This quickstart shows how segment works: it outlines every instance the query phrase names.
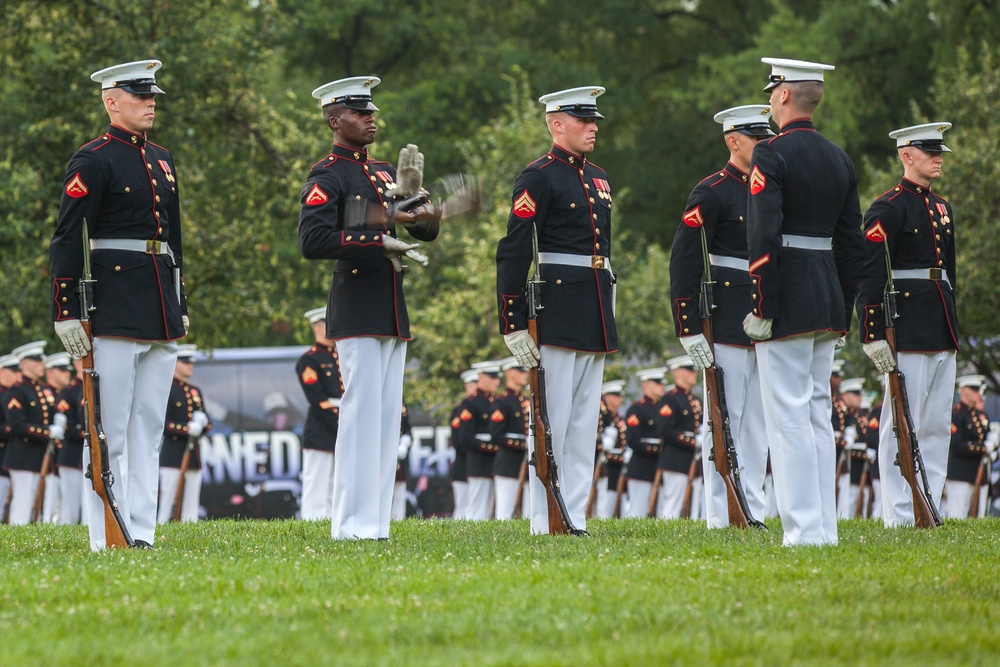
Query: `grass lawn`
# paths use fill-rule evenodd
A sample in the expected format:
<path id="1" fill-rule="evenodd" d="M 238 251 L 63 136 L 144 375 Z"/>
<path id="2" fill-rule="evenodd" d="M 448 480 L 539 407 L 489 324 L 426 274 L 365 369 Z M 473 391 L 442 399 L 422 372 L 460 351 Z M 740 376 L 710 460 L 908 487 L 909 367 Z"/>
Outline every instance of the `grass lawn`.
<path id="1" fill-rule="evenodd" d="M 770 531 L 707 531 L 703 522 L 632 519 L 589 522 L 590 538 L 529 536 L 526 521 L 476 523 L 410 520 L 393 524 L 391 542 L 332 542 L 328 522 L 276 521 L 217 521 L 162 527 L 153 552 L 126 550 L 90 554 L 83 526 L 0 526 L 0 665 L 385 665 L 787 665 L 802 664 L 971 665 L 1000 664 L 1000 519 L 951 521 L 935 531 L 887 530 L 877 521 L 841 521 L 839 547 L 782 548 L 779 524 L 769 521 Z"/>

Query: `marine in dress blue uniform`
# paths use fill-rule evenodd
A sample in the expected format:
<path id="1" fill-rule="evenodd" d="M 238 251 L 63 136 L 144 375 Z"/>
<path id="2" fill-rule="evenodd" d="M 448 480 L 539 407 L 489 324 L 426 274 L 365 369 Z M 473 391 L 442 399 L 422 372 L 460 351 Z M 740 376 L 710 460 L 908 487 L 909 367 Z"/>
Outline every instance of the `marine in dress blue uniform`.
<path id="1" fill-rule="evenodd" d="M 942 508 L 942 515 L 954 518 L 967 518 L 973 502 L 974 487 L 980 468 L 987 465 L 976 502 L 976 516 L 984 516 L 989 486 L 989 467 L 990 453 L 987 442 L 990 426 L 988 417 L 984 411 L 978 408 L 986 378 L 981 375 L 966 375 L 956 379 L 959 398 L 952 411 L 952 422 L 946 486 L 947 499 Z"/>
<path id="2" fill-rule="evenodd" d="M 66 419 L 65 435 L 58 448 L 56 462 L 60 487 L 60 504 L 58 518 L 59 524 L 80 524 L 82 520 L 82 505 L 85 481 L 83 474 L 83 455 L 86 434 L 84 428 L 85 423 L 83 406 L 82 361 L 74 358 L 73 363 L 77 374 L 66 387 L 59 391 L 56 397 L 56 410 L 65 415 Z"/>
<path id="3" fill-rule="evenodd" d="M 6 396 L 9 389 L 21 379 L 20 364 L 16 354 L 0 355 L 0 522 L 4 522 L 8 513 L 8 504 L 10 492 L 10 477 L 4 463 L 7 448 L 11 435 L 11 430 L 6 415 Z"/>
<path id="4" fill-rule="evenodd" d="M 195 522 L 199 519 L 202 468 L 200 438 L 211 430 L 211 424 L 206 412 L 204 398 L 200 389 L 190 382 L 194 369 L 194 355 L 197 350 L 196 345 L 180 345 L 168 401 L 162 447 L 160 451 L 160 499 L 157 518 L 159 524 L 169 522 L 172 518 L 184 455 L 190 444 L 192 448 L 184 478 L 183 496 L 181 500 L 180 521 Z"/>
<path id="5" fill-rule="evenodd" d="M 866 257 L 860 279 L 857 305 L 863 349 L 883 374 L 893 368 L 897 360 L 903 376 L 933 502 L 939 505 L 945 483 L 950 439 L 950 416 L 956 373 L 956 356 L 959 346 L 954 290 L 956 284 L 955 225 L 952 205 L 931 190 L 931 182 L 940 175 L 944 152 L 949 152 L 942 135 L 952 124 L 938 121 L 891 131 L 904 171 L 901 182 L 875 200 L 865 214 Z M 898 447 L 892 428 L 892 401 L 886 400 L 882 408 L 879 448 L 884 523 L 890 527 L 913 524 L 913 511 L 910 490 L 895 464 Z M 890 259 L 899 318 L 895 321 L 897 356 L 893 361 L 885 336 L 885 314 L 881 303 L 887 282 L 886 253 Z"/>
<path id="6" fill-rule="evenodd" d="M 626 455 L 627 503 L 621 502 L 620 516 L 625 517 L 646 517 L 662 445 L 662 427 L 665 417 L 669 416 L 672 409 L 661 401 L 666 389 L 664 383 L 665 367 L 644 369 L 636 373 L 644 394 L 628 408 L 625 415 L 626 433 L 626 442 L 629 451 Z"/>
<path id="7" fill-rule="evenodd" d="M 500 445 L 494 461 L 495 518 L 502 520 L 513 518 L 517 504 L 518 482 L 522 467 L 527 462 L 528 436 L 528 423 L 530 404 L 525 389 L 528 379 L 528 369 L 511 357 L 501 361 L 500 367 L 504 377 L 504 389 L 495 397 L 493 412 L 490 417 L 491 440 Z"/>
<path id="8" fill-rule="evenodd" d="M 694 461 L 699 445 L 697 435 L 702 423 L 703 411 L 700 400 L 692 393 L 697 379 L 697 373 L 693 361 L 686 355 L 668 360 L 667 367 L 673 374 L 674 384 L 660 400 L 662 446 L 657 465 L 662 472 L 662 482 L 657 498 L 656 517 L 665 519 L 678 518 L 682 516 L 682 507 L 691 466 Z M 696 509 L 702 502 L 701 484 L 695 479 L 692 490 L 691 518 L 698 518 L 701 512 Z"/>
<path id="9" fill-rule="evenodd" d="M 843 436 L 837 440 L 842 443 L 845 460 L 844 471 L 844 479 L 838 479 L 838 517 L 848 519 L 853 517 L 858 493 L 861 492 L 860 485 L 861 477 L 865 462 L 868 456 L 866 442 L 869 417 L 866 410 L 862 409 L 862 392 L 865 378 L 847 378 L 840 383 L 840 392 L 835 404 L 835 411 L 840 407 L 842 418 L 840 429 Z"/>
<path id="10" fill-rule="evenodd" d="M 599 459 L 603 461 L 603 475 L 598 484 L 595 513 L 600 518 L 612 518 L 619 478 L 622 473 L 627 449 L 625 420 L 617 413 L 623 402 L 624 381 L 617 380 L 603 383 L 597 439 L 599 451 Z"/>
<path id="11" fill-rule="evenodd" d="M 612 192 L 608 174 L 586 158 L 596 144 L 597 120 L 604 117 L 597 110 L 596 98 L 605 92 L 604 87 L 590 86 L 561 91 L 542 96 L 539 101 L 546 105 L 546 121 L 554 144 L 547 153 L 524 168 L 515 181 L 506 234 L 497 245 L 497 295 L 500 333 L 517 361 L 530 368 L 538 364 L 539 354 L 546 371 L 546 397 L 552 434 L 551 443 L 560 478 L 562 495 L 573 527 L 585 529 L 587 504 L 594 468 L 593 435 L 596 431 L 605 356 L 618 348 L 614 311 L 614 275 L 611 269 L 611 224 Z M 533 259 L 533 240 L 536 234 L 543 309 L 538 315 L 539 351 L 527 334 L 526 282 Z M 531 532 L 548 533 L 547 504 L 543 502 L 544 488 L 530 469 Z"/>
<path id="12" fill-rule="evenodd" d="M 812 124 L 812 114 L 822 97 L 824 73 L 834 68 L 830 65 L 794 60 L 763 58 L 772 68 L 769 85 L 771 114 L 781 129 L 776 137 L 758 143 L 753 152 L 749 179 L 748 242 L 753 309 L 744 320 L 744 330 L 755 340 L 766 426 L 771 437 L 770 450 L 776 500 L 783 527 L 785 545 L 836 544 L 835 461 L 829 381 L 835 346 L 849 329 L 858 273 L 864 258 L 856 174 L 851 160 L 842 149 L 819 133 Z"/>
<path id="13" fill-rule="evenodd" d="M 326 306 L 306 311 L 305 316 L 313 330 L 314 343 L 296 362 L 296 374 L 309 406 L 305 422 L 302 440 L 303 459 L 302 480 L 301 518 L 305 520 L 327 519 L 331 517 L 333 493 L 333 477 L 335 462 L 335 450 L 343 385 L 339 367 L 339 358 L 334 341 L 326 337 Z"/>
<path id="14" fill-rule="evenodd" d="M 670 261 L 670 287 L 675 332 L 696 366 L 701 369 L 711 362 L 713 356 L 702 333 L 700 291 L 704 260 L 701 242 L 704 234 L 708 250 L 715 308 L 712 313 L 715 348 L 714 358 L 723 370 L 730 428 L 736 448 L 746 498 L 752 515 L 759 518 L 765 515 L 764 481 L 767 464 L 767 444 L 755 352 L 750 339 L 742 328 L 743 317 L 753 308 L 750 286 L 746 223 L 750 161 L 753 149 L 760 140 L 775 136 L 769 125 L 770 109 L 765 105 L 744 105 L 720 111 L 714 118 L 721 126 L 730 157 L 725 167 L 702 180 L 691 192 L 673 242 Z M 710 462 L 704 479 L 707 524 L 711 529 L 728 525 L 728 509 L 724 483 Z M 707 424 L 703 423 L 702 461 L 709 461 L 712 443 Z"/>
<path id="15" fill-rule="evenodd" d="M 497 360 L 473 363 L 472 368 L 478 371 L 477 390 L 463 402 L 464 406 L 459 416 L 459 438 L 467 454 L 467 474 L 468 494 L 466 510 L 464 518 L 479 521 L 493 519 L 493 505 L 494 493 L 493 472 L 495 460 L 501 445 L 493 438 L 500 437 L 491 430 L 491 418 L 494 412 L 495 395 L 500 383 L 500 364 Z"/>
<path id="16" fill-rule="evenodd" d="M 416 245 L 399 241 L 396 223 L 402 223 L 410 236 L 422 241 L 433 241 L 439 233 L 439 217 L 429 204 L 409 212 L 394 212 L 391 205 L 398 175 L 390 163 L 370 159 L 366 147 L 374 141 L 376 131 L 371 90 L 381 82 L 376 76 L 346 78 L 326 84 L 312 91 L 322 106 L 327 126 L 332 130 L 334 143 L 330 153 L 312 166 L 301 191 L 298 236 L 301 253 L 306 259 L 335 260 L 327 307 L 327 337 L 336 341 L 345 390 L 341 400 L 331 528 L 332 539 L 388 539 L 401 418 L 403 375 L 407 344 L 411 336 L 404 294 L 402 256 L 424 264 L 427 258 L 416 252 Z"/>
<path id="17" fill-rule="evenodd" d="M 158 456 L 168 395 L 176 357 L 176 340 L 186 335 L 188 320 L 182 281 L 183 253 L 177 170 L 170 152 L 148 140 L 146 133 L 153 125 L 157 94 L 163 93 L 154 79 L 161 62 L 148 60 L 113 66 L 90 75 L 101 84 L 104 103 L 112 122 L 106 133 L 77 150 L 67 168 L 57 228 L 51 242 L 51 310 L 57 333 L 70 353 L 80 358 L 89 348 L 81 326 L 77 287 L 83 271 L 82 228 L 86 219 L 90 241 L 95 310 L 91 313 L 95 370 L 99 374 L 103 427 L 107 437 L 109 465 L 117 487 L 115 494 L 126 528 L 139 547 L 149 547 L 154 540 L 157 498 Z M 91 487 L 85 505 L 92 551 L 105 548 L 103 506 Z"/>
<path id="18" fill-rule="evenodd" d="M 461 436 L 463 411 L 466 411 L 466 400 L 476 393 L 478 382 L 478 370 L 470 369 L 461 373 L 460 378 L 464 385 L 465 396 L 453 409 L 449 418 L 451 436 L 450 441 L 451 448 L 454 452 L 454 459 L 449 469 L 449 474 L 452 484 L 454 500 L 454 509 L 451 518 L 458 519 L 467 518 L 468 504 L 467 450 Z"/>
<path id="19" fill-rule="evenodd" d="M 55 394 L 44 381 L 44 341 L 37 341 L 18 347 L 14 352 L 20 362 L 22 373 L 21 380 L 8 389 L 5 396 L 5 406 L 7 421 L 11 432 L 4 464 L 10 475 L 11 483 L 11 501 L 9 513 L 9 524 L 14 525 L 24 525 L 29 523 L 45 452 L 50 439 L 61 440 L 63 436 L 52 423 L 55 412 Z"/>

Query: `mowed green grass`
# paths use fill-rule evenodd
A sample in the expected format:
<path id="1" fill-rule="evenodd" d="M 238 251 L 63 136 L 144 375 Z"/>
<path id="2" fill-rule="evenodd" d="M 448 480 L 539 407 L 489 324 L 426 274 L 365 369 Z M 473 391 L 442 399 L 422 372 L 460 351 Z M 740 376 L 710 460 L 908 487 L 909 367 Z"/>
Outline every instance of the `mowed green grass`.
<path id="1" fill-rule="evenodd" d="M 0 665 L 402 665 L 611 665 L 722 664 L 979 665 L 1000 663 L 1000 519 L 953 521 L 934 531 L 886 530 L 879 521 L 841 521 L 839 547 L 782 548 L 779 524 L 769 521 L 770 531 L 707 530 L 703 522 L 640 520 L 590 521 L 590 538 L 529 536 L 526 521 L 477 523 L 411 520 L 393 524 L 391 542 L 332 542 L 328 522 L 274 521 L 218 521 L 162 527 L 153 552 L 126 550 L 89 554 L 83 526 L 0 526 Z"/>

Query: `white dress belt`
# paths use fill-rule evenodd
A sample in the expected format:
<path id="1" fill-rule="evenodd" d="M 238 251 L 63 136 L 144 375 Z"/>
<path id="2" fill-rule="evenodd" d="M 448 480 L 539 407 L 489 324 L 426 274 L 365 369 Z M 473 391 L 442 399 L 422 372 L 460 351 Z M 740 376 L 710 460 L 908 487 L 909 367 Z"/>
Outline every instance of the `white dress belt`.
<path id="1" fill-rule="evenodd" d="M 538 260 L 540 264 L 555 264 L 597 269 L 611 270 L 611 266 L 609 257 L 595 255 L 591 256 L 587 255 L 580 255 L 565 253 L 543 252 L 538 252 Z"/>
<path id="2" fill-rule="evenodd" d="M 745 272 L 749 270 L 749 260 L 734 257 L 709 254 L 710 265 L 714 266 L 739 270 L 745 271 Z"/>
<path id="3" fill-rule="evenodd" d="M 168 243 L 163 241 L 155 240 L 113 239 L 90 239 L 90 246 L 91 250 L 119 250 L 139 252 L 156 255 L 160 254 L 164 254 L 173 258 L 173 254 Z"/>
<path id="4" fill-rule="evenodd" d="M 527 438 L 524 434 L 514 433 L 505 433 L 504 436 L 507 439 L 522 440 Z"/>
<path id="5" fill-rule="evenodd" d="M 795 235 L 783 235 L 781 239 L 781 246 L 809 250 L 832 250 L 832 238 L 828 237 L 811 237 Z"/>
<path id="6" fill-rule="evenodd" d="M 654 444 L 658 445 L 663 443 L 661 438 L 640 438 L 641 443 L 650 444 Z"/>
<path id="7" fill-rule="evenodd" d="M 950 285 L 946 271 L 936 267 L 930 268 L 916 269 L 893 269 L 891 273 L 894 280 L 901 279 L 921 279 L 938 281 L 942 281 Z"/>

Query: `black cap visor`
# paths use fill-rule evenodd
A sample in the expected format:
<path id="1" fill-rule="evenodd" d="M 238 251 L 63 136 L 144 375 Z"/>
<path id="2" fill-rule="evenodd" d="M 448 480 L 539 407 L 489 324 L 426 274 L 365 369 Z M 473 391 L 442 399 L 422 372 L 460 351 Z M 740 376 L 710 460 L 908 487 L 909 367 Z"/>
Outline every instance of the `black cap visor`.
<path id="1" fill-rule="evenodd" d="M 555 113 L 559 112 L 566 113 L 577 118 L 586 119 L 592 118 L 597 119 L 604 119 L 605 117 L 597 111 L 597 105 L 579 104 L 574 105 L 568 105 L 562 106 L 547 113 Z"/>
<path id="2" fill-rule="evenodd" d="M 137 79 L 135 80 L 117 82 L 114 87 L 136 95 L 159 94 L 163 94 L 164 91 L 155 85 L 155 79 Z"/>
<path id="3" fill-rule="evenodd" d="M 345 97 L 336 98 L 323 107 L 335 104 L 357 111 L 379 111 L 378 107 L 373 104 L 371 96 L 343 96 Z"/>
<path id="4" fill-rule="evenodd" d="M 926 152 L 933 153 L 952 152 L 948 147 L 944 145 L 943 140 L 915 140 L 908 142 L 907 147 L 916 147 Z"/>

